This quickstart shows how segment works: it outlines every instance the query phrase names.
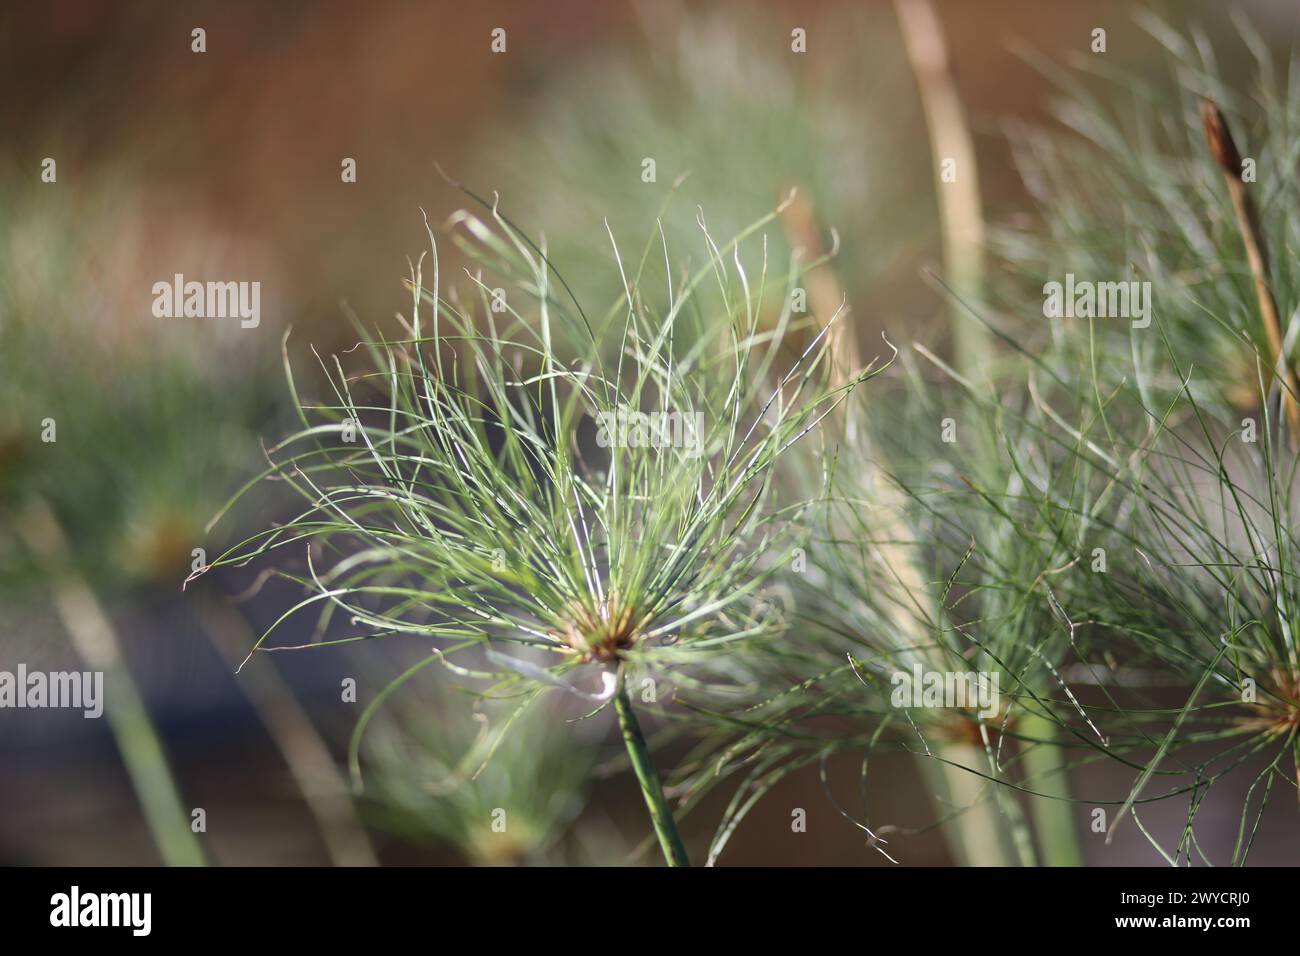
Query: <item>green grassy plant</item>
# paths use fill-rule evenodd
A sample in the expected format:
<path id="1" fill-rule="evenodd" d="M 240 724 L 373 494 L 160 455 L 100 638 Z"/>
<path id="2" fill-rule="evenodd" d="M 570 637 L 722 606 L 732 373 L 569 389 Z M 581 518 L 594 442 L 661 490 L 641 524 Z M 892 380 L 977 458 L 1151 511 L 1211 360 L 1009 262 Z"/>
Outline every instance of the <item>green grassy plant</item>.
<path id="1" fill-rule="evenodd" d="M 292 521 L 252 537 L 213 563 L 239 563 L 287 548 L 307 555 L 306 572 L 287 574 L 310 591 L 257 642 L 261 650 L 286 620 L 319 607 L 327 620 L 340 614 L 351 632 L 323 644 L 396 636 L 441 642 L 426 664 L 481 646 L 487 662 L 469 675 L 498 682 L 488 696 L 512 699 L 520 715 L 546 690 L 584 695 L 596 710 L 615 704 L 627 749 L 667 862 L 685 863 L 685 852 L 628 693 L 629 680 L 650 681 L 660 700 L 728 680 L 725 663 L 735 648 L 773 637 L 774 622 L 746 611 L 747 599 L 763 584 L 765 559 L 782 550 L 782 516 L 773 499 L 772 466 L 872 370 L 831 391 L 824 390 L 826 326 L 783 368 L 781 339 L 801 324 L 785 305 L 775 330 L 760 330 L 757 319 L 767 302 L 789 302 L 789 284 L 743 270 L 740 243 L 758 242 L 775 212 L 720 247 L 702 226 L 697 242 L 708 267 L 692 273 L 677 272 L 660 233 L 659 273 L 648 255 L 629 266 L 616 257 L 624 281 L 623 306 L 609 311 L 614 321 L 593 323 L 539 248 L 497 215 L 489 223 L 463 212 L 451 220 L 483 267 L 470 276 L 471 299 L 443 289 L 434 243 L 429 284 L 421 261 L 411 272 L 412 307 L 403 338 L 365 337 L 373 370 L 349 374 L 335 357 L 328 401 L 298 401 L 303 429 L 271 448 L 272 474 L 299 491 L 307 505 Z M 603 427 L 621 414 L 651 412 L 687 415 L 699 428 L 664 442 L 645 434 L 624 442 Z M 713 335 L 677 343 L 675 325 L 690 315 Z M 566 356 L 556 348 L 586 335 L 586 354 Z M 641 289 L 667 289 L 662 310 Z M 508 732 L 513 717 L 501 722 L 496 739 Z"/>

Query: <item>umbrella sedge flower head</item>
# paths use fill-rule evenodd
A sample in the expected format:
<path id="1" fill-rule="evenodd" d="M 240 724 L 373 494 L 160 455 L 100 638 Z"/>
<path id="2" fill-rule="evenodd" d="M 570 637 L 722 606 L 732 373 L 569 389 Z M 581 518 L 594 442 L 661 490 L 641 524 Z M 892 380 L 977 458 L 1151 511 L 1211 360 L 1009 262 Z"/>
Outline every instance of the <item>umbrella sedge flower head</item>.
<path id="1" fill-rule="evenodd" d="M 1003 236 L 1008 272 L 1036 298 L 1044 277 L 1062 272 L 1151 281 L 1156 308 L 1149 330 L 1098 321 L 1051 324 L 1045 347 L 1020 336 L 1057 444 L 1074 459 L 1045 482 L 1036 508 L 1064 528 L 1086 519 L 1071 569 L 1051 573 L 1052 601 L 1086 655 L 1094 717 L 1107 743 L 1098 749 L 1068 708 L 1056 709 L 1071 737 L 1133 769 L 1133 785 L 1107 824 L 1108 839 L 1130 824 L 1169 863 L 1204 861 L 1217 851 L 1236 865 L 1245 864 L 1269 820 L 1263 811 L 1271 798 L 1300 784 L 1300 566 L 1297 562 L 1297 438 L 1300 422 L 1293 321 L 1300 290 L 1293 253 L 1300 231 L 1292 170 L 1270 158 L 1296 153 L 1296 101 L 1258 33 L 1243 21 L 1237 25 L 1249 78 L 1244 84 L 1215 65 L 1233 58 L 1202 40 L 1145 13 L 1138 21 L 1167 51 L 1168 78 L 1155 83 L 1119 72 L 1106 82 L 1144 90 L 1140 98 L 1106 97 L 1076 74 L 1043 64 L 1068 95 L 1059 111 L 1066 135 L 1029 133 L 1019 138 L 1017 156 L 1041 215 L 1042 228 Z M 1235 845 L 1202 844 L 1194 823 L 1202 809 L 1237 800 L 1219 783 L 1233 773 L 1246 781 Z M 1170 799 L 1187 802 L 1185 823 L 1150 829 L 1141 816 L 1149 803 Z M 1005 590 L 1032 599 L 1037 575 Z"/>
<path id="2" fill-rule="evenodd" d="M 875 369 L 833 389 L 823 386 L 829 329 L 791 313 L 792 272 L 779 283 L 744 272 L 739 246 L 774 220 L 774 212 L 722 247 L 712 240 L 700 216 L 702 270 L 676 271 L 660 231 L 636 263 L 625 262 L 609 233 L 625 295 L 601 317 L 585 312 L 539 248 L 493 210 L 491 224 L 462 211 L 451 219 L 457 243 L 476 264 L 468 276 L 471 297 L 443 290 L 433 234 L 430 282 L 422 259 L 411 268 L 412 311 L 403 339 L 367 338 L 372 370 L 346 373 L 337 355 L 327 373 L 333 398 L 323 403 L 302 402 L 289 373 L 303 428 L 269 450 L 269 472 L 299 491 L 307 506 L 292 521 L 254 536 L 211 564 L 241 563 L 283 548 L 306 556 L 306 573 L 286 574 L 311 592 L 262 637 L 256 649 L 272 649 L 275 632 L 296 614 L 320 608 L 325 622 L 341 613 L 354 632 L 321 644 L 397 635 L 438 642 L 431 655 L 530 700 L 550 686 L 605 704 L 614 699 L 631 756 L 670 862 L 685 862 L 622 682 L 630 667 L 670 676 L 679 688 L 711 670 L 708 658 L 778 632 L 778 622 L 747 611 L 788 538 L 790 521 L 774 500 L 773 464 Z M 596 422 L 651 413 L 683 415 L 699 426 L 688 442 L 651 441 L 639 427 L 598 443 Z M 553 343 L 584 339 L 590 348 L 562 355 Z M 684 316 L 708 335 L 674 335 Z M 477 671 L 453 662 L 477 646 Z"/>

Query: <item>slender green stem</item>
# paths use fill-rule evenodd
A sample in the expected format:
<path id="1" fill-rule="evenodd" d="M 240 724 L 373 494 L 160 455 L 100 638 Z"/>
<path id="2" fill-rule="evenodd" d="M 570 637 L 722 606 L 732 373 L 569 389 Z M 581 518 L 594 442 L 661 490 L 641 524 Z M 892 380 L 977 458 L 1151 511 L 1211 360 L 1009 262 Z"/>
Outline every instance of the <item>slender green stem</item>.
<path id="1" fill-rule="evenodd" d="M 20 514 L 17 523 L 20 534 L 49 570 L 55 607 L 81 660 L 90 668 L 103 672 L 108 701 L 104 712 L 162 859 L 167 866 L 203 866 L 207 862 L 202 845 L 191 828 L 189 814 L 182 802 L 161 741 L 123 655 L 119 639 L 100 602 L 85 580 L 67 566 L 68 544 L 54 514 L 43 500 L 37 498 Z"/>
<path id="2" fill-rule="evenodd" d="M 161 740 L 128 668 L 121 662 L 103 667 L 106 687 L 112 687 L 113 699 L 105 706 L 105 713 L 162 859 L 167 866 L 205 866 L 206 858 L 201 844 L 191 829 L 189 812 L 184 807 Z"/>
<path id="3" fill-rule="evenodd" d="M 936 752 L 947 761 L 925 761 L 922 766 L 935 790 L 938 804 L 944 814 L 952 814 L 942 828 L 950 851 L 959 865 L 979 867 L 1008 867 L 1016 864 L 1016 849 L 1008 821 L 1003 815 L 999 804 L 988 788 L 997 786 L 965 768 L 979 767 L 985 758 L 980 748 L 965 742 L 947 742 L 937 745 Z"/>
<path id="4" fill-rule="evenodd" d="M 1056 741 L 1059 736 L 1055 723 L 1040 715 L 1026 712 L 1021 718 L 1020 730 L 1024 737 L 1038 742 L 1026 748 L 1023 759 L 1029 787 L 1045 796 L 1031 799 L 1031 809 L 1044 862 L 1048 866 L 1078 867 L 1084 864 L 1074 820 L 1074 804 L 1070 803 L 1065 753 Z"/>
<path id="5" fill-rule="evenodd" d="M 621 685 L 614 700 L 620 726 L 627 751 L 643 795 L 666 862 L 670 866 L 689 866 L 689 859 L 666 799 L 660 779 L 652 761 L 625 687 Z"/>

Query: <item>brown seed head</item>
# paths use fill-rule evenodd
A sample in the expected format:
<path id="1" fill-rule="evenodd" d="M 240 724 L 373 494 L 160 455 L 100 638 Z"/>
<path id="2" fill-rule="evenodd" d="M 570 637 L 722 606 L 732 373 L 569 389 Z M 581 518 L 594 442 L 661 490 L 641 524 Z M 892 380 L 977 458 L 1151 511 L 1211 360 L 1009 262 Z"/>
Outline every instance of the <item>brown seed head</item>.
<path id="1" fill-rule="evenodd" d="M 1241 176 L 1241 156 L 1231 135 L 1225 118 L 1216 103 L 1208 99 L 1202 99 L 1200 103 L 1200 111 L 1208 143 L 1214 159 L 1227 174 L 1233 176 Z"/>
<path id="2" fill-rule="evenodd" d="M 641 625 L 631 608 L 621 604 L 616 595 L 611 593 L 603 609 L 597 610 L 575 603 L 566 609 L 568 622 L 558 636 L 562 642 L 588 662 L 610 663 L 617 660 L 637 643 L 641 636 Z"/>
<path id="3" fill-rule="evenodd" d="M 1254 731 L 1271 734 L 1294 734 L 1300 727 L 1300 676 L 1279 666 L 1270 672 L 1274 693 L 1257 703 L 1247 706 L 1253 716 L 1240 719 L 1240 725 Z"/>

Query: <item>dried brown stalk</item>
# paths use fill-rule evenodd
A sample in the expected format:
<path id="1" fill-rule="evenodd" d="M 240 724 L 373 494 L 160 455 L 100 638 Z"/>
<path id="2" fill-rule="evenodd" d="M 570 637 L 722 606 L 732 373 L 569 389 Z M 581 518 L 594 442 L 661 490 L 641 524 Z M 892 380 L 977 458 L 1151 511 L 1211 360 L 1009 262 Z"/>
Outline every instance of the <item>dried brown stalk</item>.
<path id="1" fill-rule="evenodd" d="M 1272 355 L 1275 374 L 1281 374 L 1284 382 L 1282 401 L 1287 419 L 1292 450 L 1300 437 L 1300 387 L 1294 366 L 1284 354 L 1283 330 L 1276 302 L 1270 287 L 1267 249 L 1255 207 L 1242 178 L 1242 159 L 1221 110 L 1213 101 L 1204 98 L 1199 106 L 1210 151 L 1223 173 L 1252 273 L 1261 316 Z"/>
<path id="2" fill-rule="evenodd" d="M 806 263 L 813 264 L 807 274 L 808 292 L 812 313 L 823 322 L 828 322 L 839 312 L 839 317 L 830 331 L 828 348 L 832 372 L 831 387 L 841 388 L 859 368 L 860 356 L 845 293 L 836 271 L 829 262 L 810 201 L 797 189 L 791 191 L 789 200 L 782 205 L 781 218 L 790 245 Z"/>
<path id="3" fill-rule="evenodd" d="M 977 172 L 976 151 L 972 134 L 957 88 L 944 32 L 931 0 L 896 0 L 894 5 L 909 61 L 917 81 L 931 145 L 943 239 L 945 268 L 954 293 L 972 307 L 978 307 L 984 293 L 985 226 Z M 965 376 L 976 380 L 986 375 L 992 350 L 983 326 L 960 317 L 959 304 L 950 309 L 956 363 Z M 944 160 L 953 160 L 956 179 L 945 183 L 941 171 Z"/>

